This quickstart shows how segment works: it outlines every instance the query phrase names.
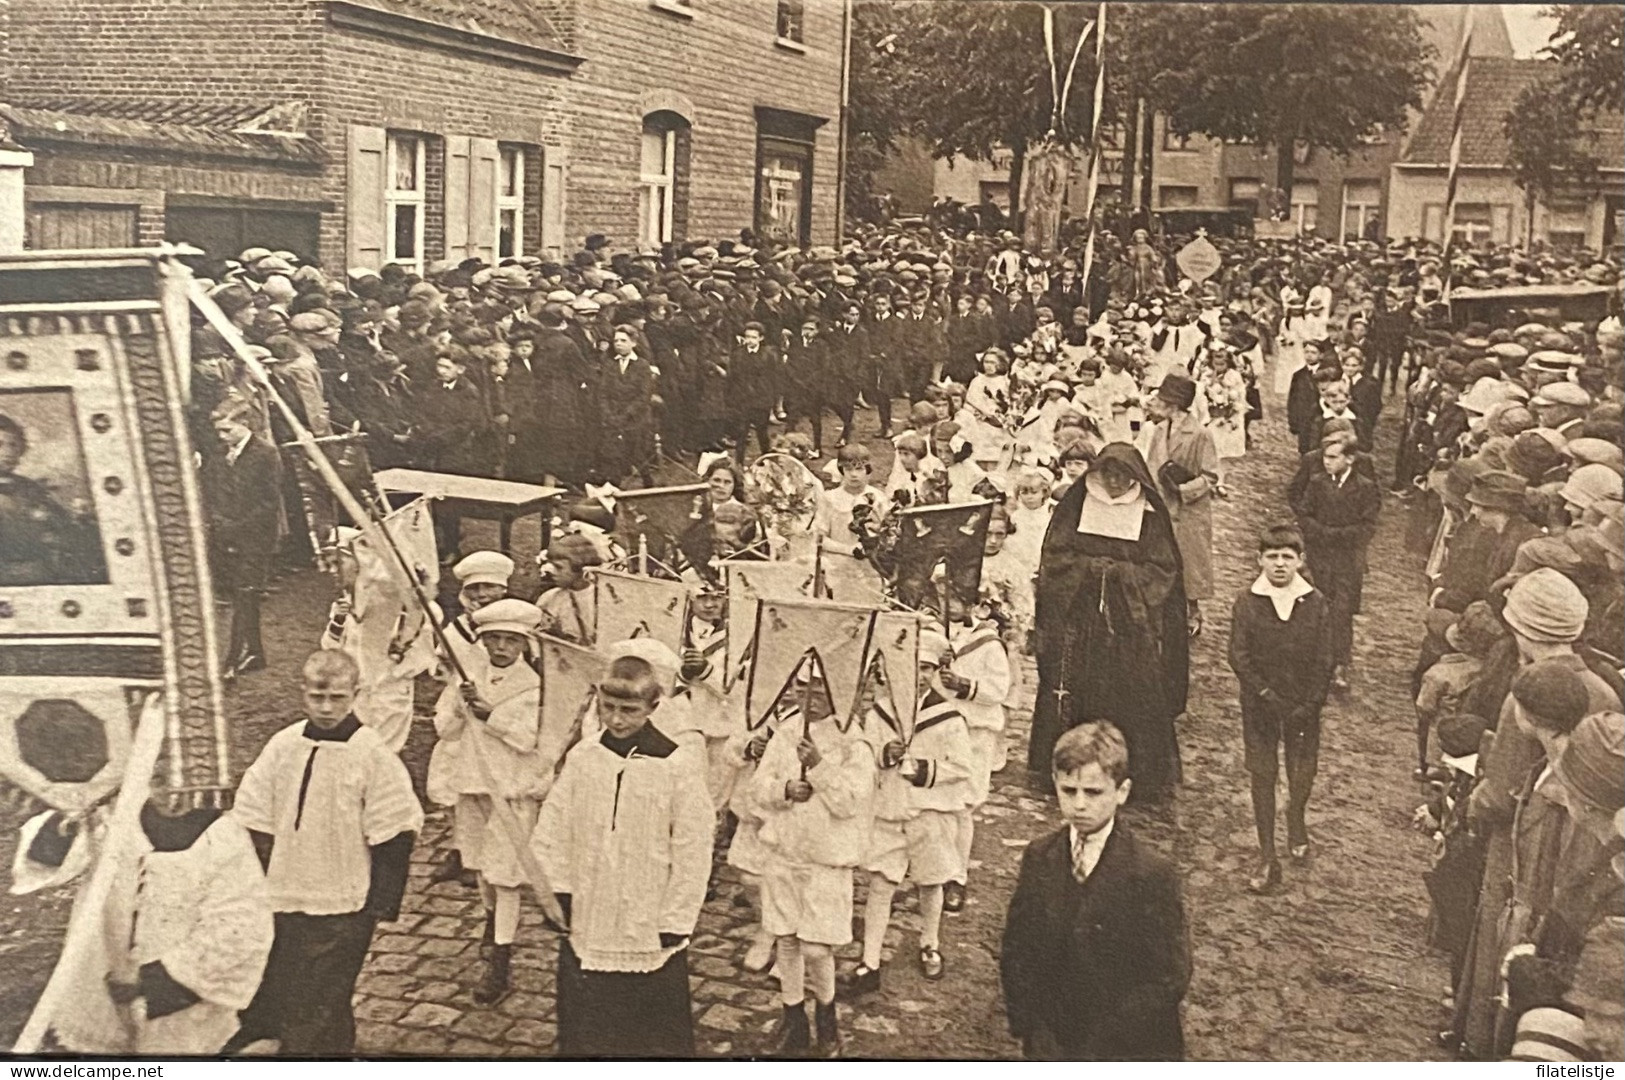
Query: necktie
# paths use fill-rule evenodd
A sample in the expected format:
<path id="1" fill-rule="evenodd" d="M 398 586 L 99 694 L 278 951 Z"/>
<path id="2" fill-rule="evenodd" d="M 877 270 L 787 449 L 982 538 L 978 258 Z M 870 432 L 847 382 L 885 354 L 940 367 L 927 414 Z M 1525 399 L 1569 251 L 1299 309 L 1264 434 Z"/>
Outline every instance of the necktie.
<path id="1" fill-rule="evenodd" d="M 1083 834 L 1074 833 L 1074 838 L 1072 846 L 1072 864 L 1073 876 L 1080 885 L 1087 879 L 1089 872 L 1086 860 L 1087 839 Z"/>

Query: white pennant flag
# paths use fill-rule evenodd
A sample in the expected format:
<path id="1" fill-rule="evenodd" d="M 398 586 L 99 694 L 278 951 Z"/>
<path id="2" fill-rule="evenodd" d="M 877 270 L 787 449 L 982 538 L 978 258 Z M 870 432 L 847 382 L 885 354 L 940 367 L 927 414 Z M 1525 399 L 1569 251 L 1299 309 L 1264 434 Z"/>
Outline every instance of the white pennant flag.
<path id="1" fill-rule="evenodd" d="M 683 646 L 688 594 L 687 586 L 679 581 L 601 569 L 595 573 L 597 616 L 596 641 L 607 645 L 637 637 L 652 637 L 680 654 Z"/>

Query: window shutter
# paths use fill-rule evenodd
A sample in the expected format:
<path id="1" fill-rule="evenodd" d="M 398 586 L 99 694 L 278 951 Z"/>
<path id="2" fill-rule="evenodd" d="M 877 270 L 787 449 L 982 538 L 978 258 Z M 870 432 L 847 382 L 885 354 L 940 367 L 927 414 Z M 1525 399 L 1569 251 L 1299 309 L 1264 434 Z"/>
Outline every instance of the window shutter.
<path id="1" fill-rule="evenodd" d="M 1437 242 L 1441 241 L 1443 230 L 1443 205 L 1430 203 L 1424 205 L 1423 210 L 1422 236 L 1424 240 Z"/>
<path id="2" fill-rule="evenodd" d="M 544 157 L 541 210 L 541 243 L 544 254 L 557 258 L 562 254 L 565 234 L 565 194 L 567 155 L 566 149 L 555 146 L 548 146 L 543 149 Z"/>
<path id="3" fill-rule="evenodd" d="M 447 135 L 444 141 L 446 155 L 444 220 L 445 224 L 446 258 L 453 262 L 459 262 L 475 253 L 471 251 L 469 221 L 470 204 L 471 140 L 469 136 Z"/>
<path id="4" fill-rule="evenodd" d="M 468 197 L 467 202 L 467 236 L 469 255 L 491 263 L 495 263 L 496 239 L 496 195 L 500 153 L 496 140 L 475 138 L 470 141 Z"/>
<path id="5" fill-rule="evenodd" d="M 382 266 L 386 231 L 385 196 L 386 170 L 386 134 L 385 129 L 353 125 L 348 129 L 348 154 L 346 184 L 346 249 L 349 266 L 377 269 Z"/>

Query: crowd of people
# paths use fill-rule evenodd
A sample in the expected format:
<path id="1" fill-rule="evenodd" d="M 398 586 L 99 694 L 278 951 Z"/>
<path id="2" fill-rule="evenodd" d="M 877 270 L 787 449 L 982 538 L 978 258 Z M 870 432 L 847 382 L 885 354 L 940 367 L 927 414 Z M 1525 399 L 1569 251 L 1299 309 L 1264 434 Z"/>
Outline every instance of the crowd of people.
<path id="1" fill-rule="evenodd" d="M 303 674 L 306 718 L 275 736 L 245 777 L 235 812 L 194 829 L 258 851 L 268 879 L 263 981 L 213 998 L 151 942 L 131 993 L 179 1017 L 202 1005 L 244 1009 L 233 1047 L 276 1038 L 284 1054 L 348 1054 L 355 1044 L 350 998 L 375 926 L 398 911 L 422 810 L 398 755 L 412 721 L 414 677 L 440 680 L 426 796 L 451 814 L 452 853 L 430 884 L 477 889 L 486 914 L 479 1007 L 508 997 L 523 893 L 530 886 L 561 936 L 557 1002 L 561 1054 L 666 1057 L 693 1053 L 686 949 L 717 866 L 744 881 L 756 928 L 740 965 L 777 974 L 784 1007 L 776 1053 L 838 1052 L 837 994 L 858 1002 L 878 988 L 895 893 L 916 887 L 922 923 L 913 958 L 925 979 L 944 977 L 943 916 L 966 903 L 975 817 L 1007 755 L 1005 727 L 1026 654 L 1038 666 L 1027 779 L 1057 802 L 1065 827 L 1027 849 L 1000 959 L 1011 1028 L 1030 1057 L 1178 1057 L 1191 956 L 1176 867 L 1136 839 L 1117 807 L 1174 799 L 1183 775 L 1175 723 L 1187 710 L 1191 640 L 1206 632 L 1214 592 L 1213 510 L 1267 407 L 1282 407 L 1301 462 L 1257 544 L 1260 575 L 1232 604 L 1228 637 L 1260 851 L 1245 888 L 1267 894 L 1287 885 L 1274 836 L 1284 747 L 1288 858 L 1307 860 L 1322 709 L 1354 677 L 1367 550 L 1381 515 L 1405 514 L 1429 583 L 1415 692 L 1416 778 L 1428 798 L 1415 820 L 1436 838 L 1431 938 L 1455 960 L 1453 1047 L 1476 1059 L 1545 1052 L 1565 1038 L 1577 1055 L 1619 1052 L 1621 900 L 1622 425 L 1619 315 L 1574 325 L 1528 313 L 1505 325 L 1451 326 L 1446 282 L 1618 281 L 1612 263 L 1506 249 L 1445 252 L 1430 243 L 1213 240 L 1221 269 L 1199 282 L 1180 273 L 1171 238 L 1101 236 L 1088 283 L 1080 240 L 1040 257 L 1010 234 L 957 233 L 909 220 L 864 229 L 840 248 L 776 249 L 752 238 L 624 253 L 596 235 L 573 257 L 328 273 L 264 248 L 203 268 L 213 297 L 301 423 L 341 458 L 566 487 L 537 592 L 518 595 L 512 552 L 463 551 L 454 520 L 436 530 L 455 593 L 436 622 L 437 658 L 413 670 L 392 649 L 383 681 L 353 590 L 355 530 L 326 520 L 292 455 L 293 432 L 228 336 L 194 332 L 192 407 L 218 573 L 234 609 L 227 673 L 243 677 L 265 665 L 257 608 L 278 554 L 333 561 L 343 590 Z M 745 713 L 724 560 L 802 561 L 825 597 L 893 607 L 900 571 L 885 559 L 886 523 L 917 507 L 989 503 L 976 588 L 943 587 L 919 603 L 917 720 L 904 726 L 887 680 L 867 671 L 856 704 L 835 700 L 829 673 L 804 663 L 761 717 Z M 682 644 L 599 636 L 593 576 L 629 555 L 617 542 L 615 498 L 678 476 L 705 485 L 710 557 L 676 568 L 690 595 Z M 544 636 L 597 651 L 605 671 L 570 727 L 544 724 L 537 647 Z M 834 951 L 851 941 L 860 894 L 862 958 L 838 981 Z M 854 417 L 873 408 L 888 455 L 859 439 Z M 1384 410 L 1400 434 L 1392 461 L 1377 458 Z"/>

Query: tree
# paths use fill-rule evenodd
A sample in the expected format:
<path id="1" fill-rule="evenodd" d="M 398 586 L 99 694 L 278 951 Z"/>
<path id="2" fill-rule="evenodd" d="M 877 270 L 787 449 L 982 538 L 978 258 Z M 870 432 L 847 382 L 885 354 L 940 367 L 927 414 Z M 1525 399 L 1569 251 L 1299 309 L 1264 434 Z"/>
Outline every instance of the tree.
<path id="1" fill-rule="evenodd" d="M 1514 178 L 1526 197 L 1531 230 L 1536 197 L 1550 198 L 1560 187 L 1582 184 L 1591 179 L 1598 165 L 1589 129 L 1602 119 L 1617 125 L 1625 99 L 1625 7 L 1570 5 L 1546 9 L 1559 25 L 1543 53 L 1554 62 L 1551 73 L 1525 88 L 1504 120 Z"/>
<path id="2" fill-rule="evenodd" d="M 1620 112 L 1625 109 L 1625 7 L 1614 5 L 1560 5 L 1546 9 L 1546 15 L 1558 18 L 1558 27 L 1543 52 L 1558 62 L 1557 89 L 1577 110 L 1591 116 L 1604 111 Z"/>
<path id="3" fill-rule="evenodd" d="M 888 2 L 862 2 L 853 6 L 847 114 L 846 183 L 846 208 L 849 219 L 867 219 L 873 211 L 875 193 L 873 177 L 896 147 L 898 140 L 912 131 L 919 118 L 898 82 L 899 65 L 894 62 L 899 23 L 897 6 Z"/>
<path id="4" fill-rule="evenodd" d="M 1418 14 L 1408 5 L 1287 4 L 1155 4 L 1156 35 L 1165 43 L 1143 93 L 1178 135 L 1200 133 L 1228 141 L 1247 141 L 1277 150 L 1276 188 L 1292 191 L 1295 148 L 1301 145 L 1349 155 L 1376 131 L 1403 132 L 1412 113 L 1423 108 L 1422 92 L 1431 79 L 1432 50 L 1424 39 Z"/>
<path id="5" fill-rule="evenodd" d="M 1051 132 L 1055 84 L 1064 80 L 1080 32 L 1098 10 L 1094 4 L 1055 4 L 1055 79 L 1045 52 L 1042 5 L 1001 0 L 923 0 L 892 4 L 880 3 L 892 9 L 894 38 L 876 67 L 884 69 L 872 82 L 899 96 L 911 114 L 907 128 L 927 141 L 935 157 L 991 161 L 997 148 L 1012 152 L 1010 187 L 1012 212 L 1018 210 L 1026 156 Z M 1079 56 L 1065 113 L 1053 130 L 1063 146 L 1079 146 L 1091 137 L 1094 52 L 1091 39 Z"/>

